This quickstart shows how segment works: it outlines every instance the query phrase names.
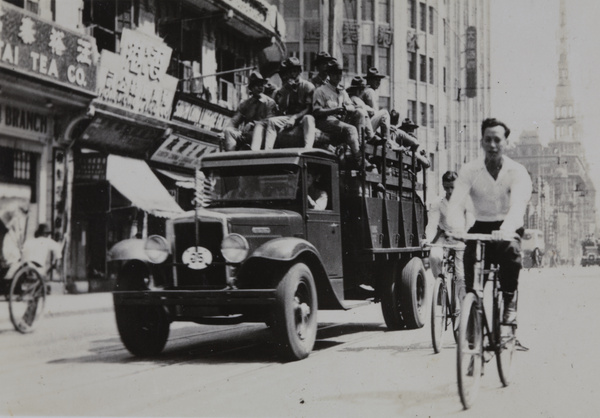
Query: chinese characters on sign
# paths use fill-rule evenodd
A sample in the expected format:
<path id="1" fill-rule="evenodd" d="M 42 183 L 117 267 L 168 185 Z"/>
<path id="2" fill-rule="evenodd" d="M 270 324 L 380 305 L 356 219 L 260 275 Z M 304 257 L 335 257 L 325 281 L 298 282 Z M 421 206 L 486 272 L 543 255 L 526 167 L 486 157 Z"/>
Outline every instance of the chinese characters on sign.
<path id="1" fill-rule="evenodd" d="M 117 55 L 109 51 L 103 50 L 101 56 L 101 63 L 99 68 L 98 87 L 99 100 L 105 103 L 118 106 L 133 112 L 165 120 L 169 120 L 178 79 L 165 74 L 171 58 L 172 49 L 166 46 L 159 38 L 155 38 L 124 28 L 121 39 L 121 54 Z"/>
<path id="2" fill-rule="evenodd" d="M 476 28 L 472 26 L 467 28 L 466 47 L 466 96 L 470 98 L 476 97 L 477 91 L 477 46 L 476 42 L 477 38 Z"/>
<path id="3" fill-rule="evenodd" d="M 201 157 L 219 150 L 217 145 L 181 136 L 171 135 L 158 149 L 152 156 L 151 160 L 167 163 L 176 166 L 191 168 L 197 168 Z"/>
<path id="4" fill-rule="evenodd" d="M 95 39 L 57 26 L 53 23 L 47 22 L 23 10 L 4 3 L 0 3 L 0 66 L 12 70 L 24 72 L 30 75 L 80 90 L 93 93 L 96 89 L 96 69 L 94 57 L 96 50 Z"/>
<path id="5" fill-rule="evenodd" d="M 223 114 L 181 99 L 176 102 L 172 118 L 180 121 L 214 131 L 221 132 L 224 126 L 230 119 L 229 117 Z"/>

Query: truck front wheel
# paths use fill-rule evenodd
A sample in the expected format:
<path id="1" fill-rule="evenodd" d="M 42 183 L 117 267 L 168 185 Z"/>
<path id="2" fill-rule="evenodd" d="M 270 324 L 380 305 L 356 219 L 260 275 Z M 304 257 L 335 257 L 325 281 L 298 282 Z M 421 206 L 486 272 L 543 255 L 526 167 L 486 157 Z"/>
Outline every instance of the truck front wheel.
<path id="1" fill-rule="evenodd" d="M 313 275 L 307 265 L 303 263 L 297 263 L 290 268 L 277 286 L 275 311 L 273 328 L 279 341 L 281 352 L 286 360 L 299 360 L 307 357 L 312 350 L 315 342 L 317 329 L 317 295 Z"/>
<path id="2" fill-rule="evenodd" d="M 116 320 L 119 333 L 122 341 L 126 348 L 134 355 L 140 357 L 154 356 L 160 353 L 164 347 L 168 338 L 170 324 L 165 309 L 160 306 L 138 306 L 116 305 L 115 310 Z"/>

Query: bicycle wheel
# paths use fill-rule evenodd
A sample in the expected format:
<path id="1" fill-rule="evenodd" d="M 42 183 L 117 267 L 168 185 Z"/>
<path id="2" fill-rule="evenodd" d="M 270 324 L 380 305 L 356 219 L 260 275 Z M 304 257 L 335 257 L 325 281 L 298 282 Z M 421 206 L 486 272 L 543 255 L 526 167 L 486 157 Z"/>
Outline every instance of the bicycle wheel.
<path id="1" fill-rule="evenodd" d="M 31 332 L 43 313 L 45 304 L 46 290 L 45 284 L 40 274 L 34 268 L 24 268 L 16 273 L 11 285 L 9 296 L 9 309 L 11 322 L 16 330 L 22 333 Z"/>
<path id="2" fill-rule="evenodd" d="M 501 382 L 505 387 L 509 385 L 511 376 L 513 355 L 516 347 L 516 326 L 512 325 L 503 325 L 502 323 L 504 308 L 504 304 L 502 292 L 498 290 L 497 296 L 494 300 L 493 327 L 494 340 L 494 346 L 498 371 Z"/>
<path id="3" fill-rule="evenodd" d="M 458 342 L 459 329 L 460 321 L 460 307 L 461 309 L 460 295 L 457 294 L 458 292 L 456 284 L 456 280 L 453 278 L 451 285 L 451 289 L 450 301 L 450 311 L 452 322 L 453 335 L 455 342 Z"/>
<path id="4" fill-rule="evenodd" d="M 457 367 L 458 389 L 460 398 L 464 408 L 467 409 L 471 407 L 475 400 L 479 389 L 483 364 L 483 332 L 482 315 L 478 308 L 478 300 L 475 294 L 469 292 L 463 300 L 459 329 L 459 335 L 457 345 Z"/>

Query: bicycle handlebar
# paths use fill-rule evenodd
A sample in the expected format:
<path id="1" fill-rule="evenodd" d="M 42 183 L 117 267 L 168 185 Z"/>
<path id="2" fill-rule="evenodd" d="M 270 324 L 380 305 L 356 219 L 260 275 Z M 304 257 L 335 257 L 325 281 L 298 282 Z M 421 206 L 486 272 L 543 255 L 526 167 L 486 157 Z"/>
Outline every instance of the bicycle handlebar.
<path id="1" fill-rule="evenodd" d="M 518 235 L 515 233 L 511 235 L 511 234 L 504 233 L 499 231 L 493 231 L 493 234 L 475 233 L 466 233 L 459 236 L 454 236 L 454 238 L 459 240 L 466 241 L 496 242 L 500 241 L 505 242 L 515 241 L 518 239 Z"/>

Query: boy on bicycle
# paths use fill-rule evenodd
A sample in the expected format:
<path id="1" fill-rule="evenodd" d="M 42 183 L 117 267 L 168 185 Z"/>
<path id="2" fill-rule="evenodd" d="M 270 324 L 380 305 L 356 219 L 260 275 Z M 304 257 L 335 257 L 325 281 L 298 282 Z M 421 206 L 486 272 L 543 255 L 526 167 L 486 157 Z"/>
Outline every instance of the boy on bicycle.
<path id="1" fill-rule="evenodd" d="M 504 123 L 494 118 L 483 120 L 481 128 L 482 136 L 481 143 L 484 153 L 483 157 L 468 163 L 460 170 L 448 208 L 448 221 L 452 236 L 460 236 L 464 231 L 464 207 L 468 196 L 472 200 L 475 220 L 475 224 L 469 229 L 468 233 L 493 233 L 499 242 L 490 243 L 486 248 L 486 261 L 500 266 L 500 278 L 505 307 L 503 323 L 516 323 L 516 296 L 519 274 L 522 267 L 520 238 L 523 234 L 523 222 L 527 204 L 531 196 L 532 188 L 531 178 L 524 166 L 504 155 L 510 130 Z M 469 291 L 473 286 L 476 242 L 467 242 L 464 259 L 466 286 Z M 517 240 L 501 241 L 513 237 Z"/>
<path id="2" fill-rule="evenodd" d="M 455 240 L 446 233 L 450 230 L 447 220 L 447 214 L 448 204 L 453 193 L 455 181 L 459 175 L 454 171 L 446 171 L 442 177 L 442 184 L 445 194 L 433 202 L 428 214 L 428 223 L 426 229 L 426 239 L 422 242 L 422 246 L 432 243 L 433 244 L 459 246 L 463 248 L 455 249 L 455 257 L 454 268 L 456 279 L 456 293 L 459 304 L 465 294 L 465 285 L 463 259 L 464 254 L 464 244 Z M 429 261 L 434 278 L 437 277 L 442 273 L 442 265 L 444 253 L 444 248 L 440 246 L 435 246 L 430 249 Z M 466 223 L 464 230 L 472 224 L 472 210 L 467 202 L 464 218 Z"/>

